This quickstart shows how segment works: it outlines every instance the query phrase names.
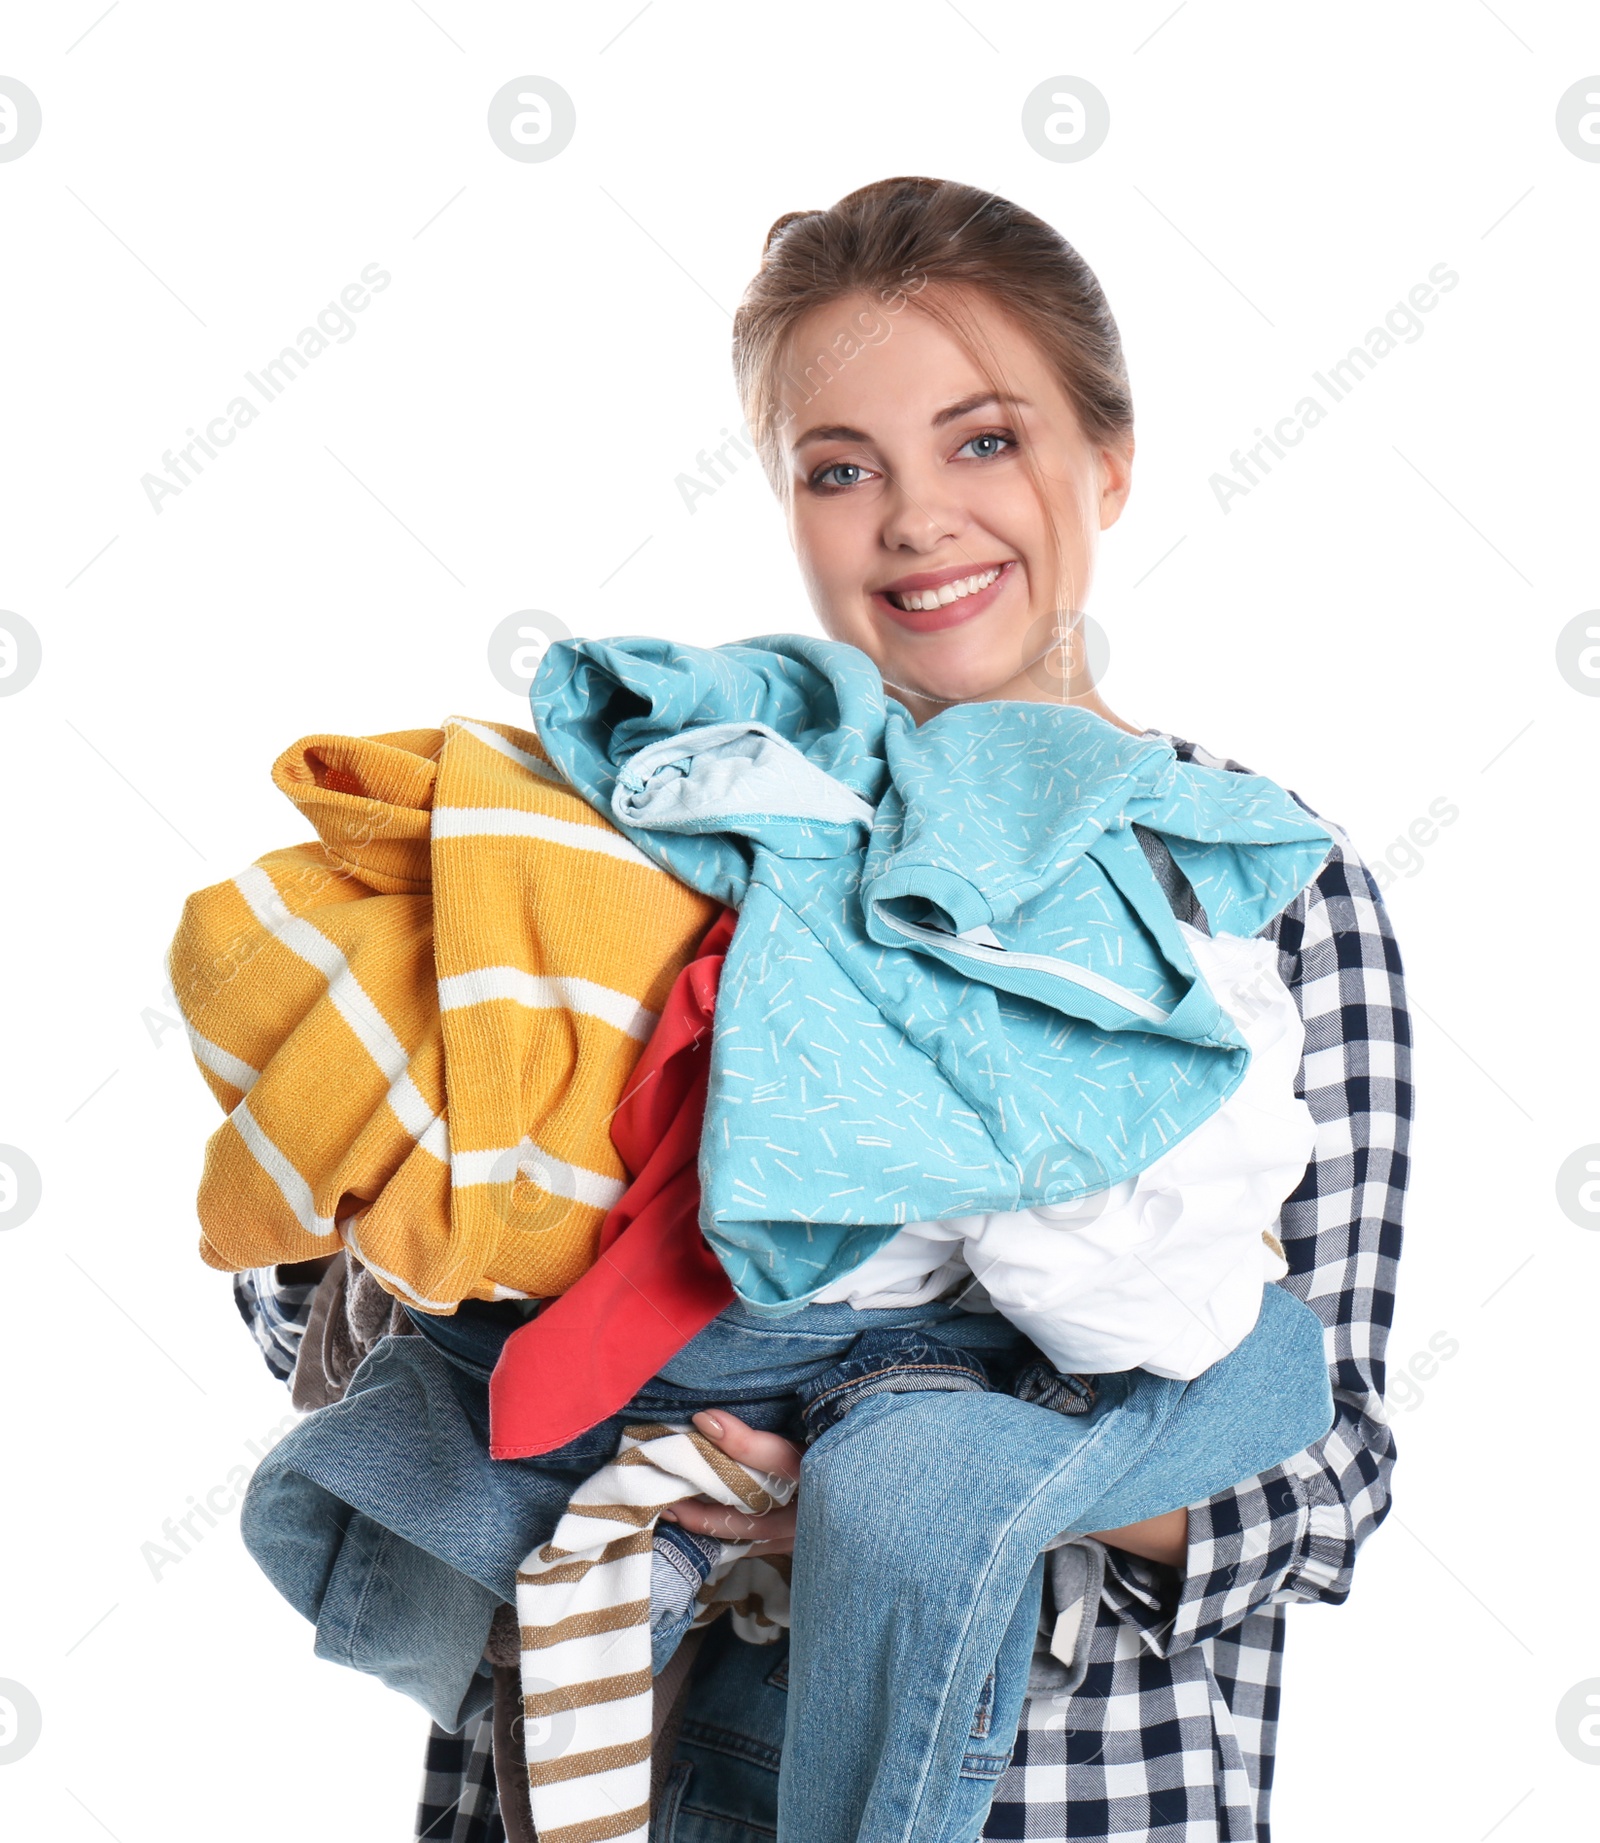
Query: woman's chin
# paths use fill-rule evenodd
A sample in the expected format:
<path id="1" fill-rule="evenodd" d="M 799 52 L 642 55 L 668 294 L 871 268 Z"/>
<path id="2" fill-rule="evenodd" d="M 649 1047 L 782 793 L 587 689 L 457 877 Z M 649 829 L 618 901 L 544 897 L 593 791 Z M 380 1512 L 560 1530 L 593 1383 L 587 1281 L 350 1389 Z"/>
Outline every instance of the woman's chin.
<path id="1" fill-rule="evenodd" d="M 1000 697 L 1016 675 L 997 671 L 994 660 L 952 658 L 937 660 L 924 656 L 911 660 L 891 658 L 883 666 L 885 684 L 902 695 L 909 693 L 939 704 L 974 702 Z"/>
<path id="2" fill-rule="evenodd" d="M 1016 682 L 1025 670 L 1023 632 L 999 640 L 995 621 L 981 618 L 933 632 L 910 634 L 896 623 L 878 619 L 830 620 L 824 616 L 820 623 L 831 638 L 856 645 L 875 661 L 891 694 L 939 705 L 987 700 L 1016 694 Z M 1008 670 L 1006 660 L 1014 658 L 1014 669 Z M 1000 624 L 1002 633 L 1012 624 Z"/>

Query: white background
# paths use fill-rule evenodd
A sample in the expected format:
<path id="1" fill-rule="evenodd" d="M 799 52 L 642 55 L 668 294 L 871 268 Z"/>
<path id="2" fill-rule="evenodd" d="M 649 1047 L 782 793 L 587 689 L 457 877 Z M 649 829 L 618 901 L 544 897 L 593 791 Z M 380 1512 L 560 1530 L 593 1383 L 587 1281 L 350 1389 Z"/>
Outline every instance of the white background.
<path id="1" fill-rule="evenodd" d="M 1557 1206 L 1557 1168 L 1600 1134 L 1594 1067 L 1595 741 L 1600 705 L 1557 672 L 1557 635 L 1600 598 L 1594 570 L 1598 165 L 1573 157 L 1554 131 L 1557 98 L 1600 68 L 1600 15 L 1578 4 L 998 4 L 533 6 L 454 0 L 204 5 L 90 1 L 11 10 L 0 66 L 40 98 L 43 135 L 0 175 L 3 345 L 0 602 L 38 629 L 44 668 L 0 708 L 5 810 L 0 1137 L 37 1161 L 44 1202 L 0 1240 L 6 1510 L 0 1521 L 0 1677 L 25 1684 L 45 1711 L 39 1745 L 0 1772 L 0 1825 L 18 1839 L 409 1838 L 426 1718 L 377 1683 L 311 1657 L 311 1631 L 253 1568 L 231 1516 L 157 1580 L 141 1549 L 276 1430 L 289 1408 L 197 1247 L 192 1192 L 216 1112 L 163 997 L 163 955 L 185 894 L 304 834 L 267 779 L 274 755 L 308 730 L 366 732 L 527 713 L 487 670 L 487 635 L 511 611 L 546 609 L 579 633 L 656 632 L 705 643 L 812 624 L 779 518 L 755 463 L 688 512 L 674 480 L 737 422 L 728 322 L 772 219 L 891 173 L 930 173 L 995 189 L 1060 226 L 1100 274 L 1124 332 L 1139 422 L 1135 494 L 1107 544 L 1092 608 L 1113 646 L 1105 694 L 1125 718 L 1195 738 L 1295 787 L 1376 862 L 1439 799 L 1460 810 L 1387 890 L 1416 1006 L 1419 1119 L 1392 1361 L 1424 1372 L 1391 1401 L 1401 1452 L 1395 1514 L 1365 1550 L 1348 1605 L 1291 1612 L 1275 1834 L 1291 1842 L 1591 1835 L 1600 1775 L 1559 1744 L 1557 1701 L 1600 1670 L 1592 1413 L 1597 1236 Z M 393 283 L 189 488 L 152 510 L 140 480 L 374 261 Z M 1441 261 L 1461 282 L 1258 488 L 1220 510 L 1209 480 Z M 549 163 L 515 163 L 487 135 L 488 98 L 520 75 L 553 77 L 576 101 L 576 137 Z M 1020 131 L 1023 98 L 1054 75 L 1087 77 L 1110 100 L 1110 137 L 1082 163 L 1041 159 Z"/>

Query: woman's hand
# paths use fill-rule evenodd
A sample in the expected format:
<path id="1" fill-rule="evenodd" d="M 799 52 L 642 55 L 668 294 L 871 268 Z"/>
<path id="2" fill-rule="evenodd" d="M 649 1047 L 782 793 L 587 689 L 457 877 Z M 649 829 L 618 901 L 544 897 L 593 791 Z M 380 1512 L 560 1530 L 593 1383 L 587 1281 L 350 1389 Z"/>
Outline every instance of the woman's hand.
<path id="1" fill-rule="evenodd" d="M 702 1497 L 691 1497 L 679 1501 L 661 1514 L 664 1520 L 675 1522 L 690 1532 L 732 1540 L 753 1542 L 752 1554 L 792 1553 L 797 1510 L 795 1499 L 781 1509 L 755 1516 Z M 755 1469 L 798 1481 L 800 1474 L 801 1452 L 782 1436 L 753 1429 L 726 1410 L 696 1413 L 692 1418 L 696 1428 L 731 1459 Z"/>
<path id="2" fill-rule="evenodd" d="M 1188 1509 L 1181 1508 L 1119 1529 L 1093 1533 L 1094 1540 L 1173 1567 L 1183 1572 L 1186 1560 L 1188 1541 Z"/>
<path id="3" fill-rule="evenodd" d="M 702 1497 L 681 1499 L 662 1515 L 693 1533 L 753 1542 L 752 1554 L 792 1553 L 797 1510 L 795 1498 L 783 1508 L 756 1517 Z M 753 1429 L 725 1409 L 693 1415 L 694 1425 L 727 1456 L 754 1469 L 799 1480 L 801 1451 L 781 1436 Z M 1094 1533 L 1094 1540 L 1182 1570 L 1188 1545 L 1188 1511 L 1184 1507 L 1122 1528 Z"/>

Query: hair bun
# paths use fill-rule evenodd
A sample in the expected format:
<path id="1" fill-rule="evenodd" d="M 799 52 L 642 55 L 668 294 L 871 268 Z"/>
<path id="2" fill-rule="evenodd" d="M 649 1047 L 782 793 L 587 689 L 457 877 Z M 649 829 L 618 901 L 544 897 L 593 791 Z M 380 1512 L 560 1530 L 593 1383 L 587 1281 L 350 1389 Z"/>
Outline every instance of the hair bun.
<path id="1" fill-rule="evenodd" d="M 803 210 L 785 213 L 775 220 L 767 232 L 763 248 L 763 257 L 769 252 L 776 239 L 792 224 L 797 220 L 822 214 L 818 210 Z"/>

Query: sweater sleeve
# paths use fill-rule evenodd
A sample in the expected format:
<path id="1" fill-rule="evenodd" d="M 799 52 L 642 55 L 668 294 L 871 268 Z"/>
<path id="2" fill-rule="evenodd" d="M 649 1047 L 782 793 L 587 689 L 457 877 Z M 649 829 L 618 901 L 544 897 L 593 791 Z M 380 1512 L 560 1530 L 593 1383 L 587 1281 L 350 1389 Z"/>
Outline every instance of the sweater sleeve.
<path id="1" fill-rule="evenodd" d="M 1348 1595 L 1357 1550 L 1388 1512 L 1394 1441 L 1384 1412 L 1384 1349 L 1392 1314 L 1412 1107 L 1410 1033 L 1400 956 L 1376 884 L 1341 832 L 1338 841 L 1318 877 L 1265 933 L 1278 946 L 1280 972 L 1296 998 L 1306 1029 L 1300 1088 L 1317 1124 L 1316 1147 L 1303 1179 L 1283 1207 L 1279 1231 L 1291 1269 L 1282 1284 L 1316 1311 L 1324 1324 L 1335 1410 L 1334 1426 L 1322 1440 L 1287 1462 L 1190 1507 L 1187 1564 L 1180 1572 L 1111 1550 L 1105 1592 L 1106 1607 L 1120 1620 L 1139 1628 L 1146 1649 L 1165 1657 L 1212 1637 L 1268 1602 L 1342 1602 Z"/>

